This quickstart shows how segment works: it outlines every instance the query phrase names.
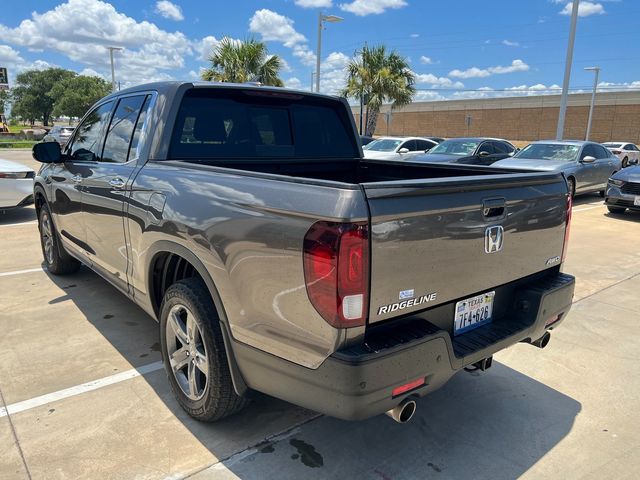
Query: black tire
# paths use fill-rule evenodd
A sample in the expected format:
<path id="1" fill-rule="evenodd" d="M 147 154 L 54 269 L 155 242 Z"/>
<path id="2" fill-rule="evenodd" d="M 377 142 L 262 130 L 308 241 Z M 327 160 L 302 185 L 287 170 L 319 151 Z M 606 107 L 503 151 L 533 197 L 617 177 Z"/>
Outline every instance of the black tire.
<path id="1" fill-rule="evenodd" d="M 81 264 L 78 260 L 69 255 L 64 248 L 58 236 L 48 205 L 46 203 L 41 206 L 38 221 L 38 225 L 44 261 L 48 271 L 55 275 L 64 275 L 77 272 Z"/>
<path id="2" fill-rule="evenodd" d="M 622 168 L 626 168 L 629 164 L 629 160 L 628 157 L 625 156 L 622 161 L 622 165 L 621 163 Z"/>
<path id="3" fill-rule="evenodd" d="M 238 396 L 234 390 L 226 354 L 221 328 L 214 304 L 204 283 L 200 278 L 188 278 L 176 282 L 167 289 L 160 310 L 160 330 L 162 357 L 171 387 L 180 405 L 189 415 L 198 420 L 210 422 L 219 420 L 237 412 L 246 406 L 249 402 L 245 397 Z M 176 374 L 171 365 L 169 352 L 170 342 L 176 342 L 182 345 L 178 350 L 189 348 L 180 342 L 178 337 L 167 333 L 170 314 L 185 306 L 198 328 L 199 347 L 205 355 L 208 374 L 199 397 L 195 399 L 183 391 L 184 383 L 179 383 L 178 376 L 190 376 L 181 369 Z M 191 367 L 190 362 L 196 363 L 197 354 L 187 354 L 187 363 L 183 368 L 189 371 L 190 366 L 202 380 L 203 373 L 195 367 Z M 198 348 L 194 339 L 192 349 Z"/>
<path id="4" fill-rule="evenodd" d="M 625 207 L 621 207 L 607 206 L 609 212 L 615 214 L 621 214 L 625 213 L 626 209 Z"/>
<path id="5" fill-rule="evenodd" d="M 604 198 L 605 194 L 605 190 L 600 190 L 598 193 L 600 197 Z"/>
<path id="6" fill-rule="evenodd" d="M 572 176 L 567 179 L 567 183 L 570 196 L 573 198 L 575 197 L 575 193 L 576 185 L 575 180 Z"/>

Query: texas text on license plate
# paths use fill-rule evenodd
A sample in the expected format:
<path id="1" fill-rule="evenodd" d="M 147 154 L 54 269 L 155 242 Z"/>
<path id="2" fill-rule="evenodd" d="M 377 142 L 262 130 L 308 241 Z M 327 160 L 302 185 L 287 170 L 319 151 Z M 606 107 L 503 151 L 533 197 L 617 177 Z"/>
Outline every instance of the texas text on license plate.
<path id="1" fill-rule="evenodd" d="M 455 307 L 454 328 L 454 335 L 457 335 L 487 323 L 491 322 L 492 316 L 493 303 L 495 295 L 495 291 L 491 291 L 457 302 Z"/>

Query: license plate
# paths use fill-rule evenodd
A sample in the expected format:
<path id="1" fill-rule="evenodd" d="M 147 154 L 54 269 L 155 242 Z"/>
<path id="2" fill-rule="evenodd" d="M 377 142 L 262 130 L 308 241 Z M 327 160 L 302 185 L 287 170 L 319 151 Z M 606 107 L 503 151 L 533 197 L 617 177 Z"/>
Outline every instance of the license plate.
<path id="1" fill-rule="evenodd" d="M 491 291 L 457 302 L 455 307 L 454 328 L 454 336 L 478 327 L 484 324 L 491 322 L 492 316 L 493 303 L 495 295 L 495 291 Z"/>
<path id="2" fill-rule="evenodd" d="M 634 201 L 634 206 L 640 206 L 640 196 L 635 196 Z"/>

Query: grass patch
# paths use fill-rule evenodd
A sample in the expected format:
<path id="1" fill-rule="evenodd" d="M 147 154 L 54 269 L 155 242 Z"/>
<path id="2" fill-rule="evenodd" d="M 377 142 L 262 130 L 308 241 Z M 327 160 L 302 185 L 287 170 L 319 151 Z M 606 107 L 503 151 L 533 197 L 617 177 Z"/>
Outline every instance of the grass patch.
<path id="1" fill-rule="evenodd" d="M 35 144 L 40 142 L 34 141 L 19 140 L 17 141 L 0 141 L 0 149 L 5 148 L 32 148 Z"/>

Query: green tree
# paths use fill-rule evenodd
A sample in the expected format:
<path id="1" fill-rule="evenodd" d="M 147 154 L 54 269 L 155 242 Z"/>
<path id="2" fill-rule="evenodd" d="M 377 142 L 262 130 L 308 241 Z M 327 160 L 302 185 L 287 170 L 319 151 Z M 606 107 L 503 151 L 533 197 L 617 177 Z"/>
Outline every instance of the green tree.
<path id="1" fill-rule="evenodd" d="M 15 85 L 12 89 L 12 115 L 18 116 L 33 123 L 40 118 L 46 127 L 49 123 L 54 105 L 54 99 L 49 94 L 54 86 L 59 82 L 75 76 L 75 72 L 59 68 L 51 68 L 44 70 L 31 70 L 20 73 L 17 77 Z"/>
<path id="2" fill-rule="evenodd" d="M 284 86 L 278 75 L 282 67 L 282 60 L 276 55 L 269 55 L 268 50 L 265 44 L 252 38 L 245 41 L 234 40 L 225 36 L 214 49 L 209 59 L 211 66 L 200 74 L 203 80 L 212 81 L 242 83 L 251 81 L 273 86 Z"/>
<path id="3" fill-rule="evenodd" d="M 363 99 L 367 106 L 367 120 L 364 134 L 370 136 L 375 132 L 378 116 L 381 106 L 384 102 L 390 102 L 392 109 L 409 104 L 412 100 L 415 93 L 415 75 L 410 69 L 407 60 L 394 51 L 388 52 L 385 46 L 368 47 L 364 46 L 356 57 L 351 60 L 346 68 L 348 75 L 347 83 L 341 94 L 342 96 Z"/>
<path id="4" fill-rule="evenodd" d="M 0 90 L 0 113 L 4 113 L 7 103 L 8 105 L 9 99 L 9 92 L 6 90 Z"/>
<path id="5" fill-rule="evenodd" d="M 53 115 L 58 116 L 79 117 L 83 116 L 94 103 L 111 92 L 111 83 L 99 77 L 79 75 L 78 76 L 70 77 L 56 83 L 48 94 L 54 101 Z"/>

